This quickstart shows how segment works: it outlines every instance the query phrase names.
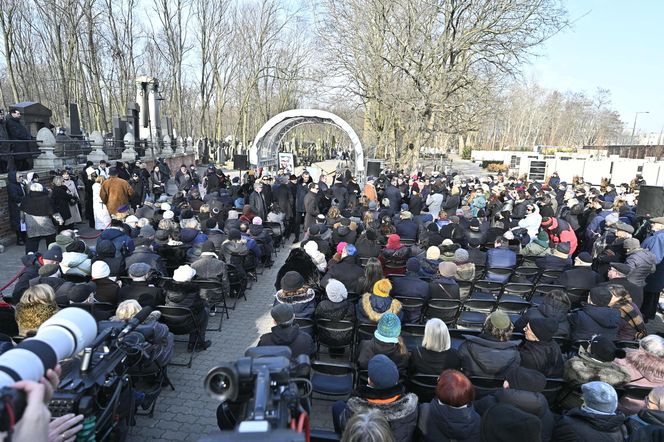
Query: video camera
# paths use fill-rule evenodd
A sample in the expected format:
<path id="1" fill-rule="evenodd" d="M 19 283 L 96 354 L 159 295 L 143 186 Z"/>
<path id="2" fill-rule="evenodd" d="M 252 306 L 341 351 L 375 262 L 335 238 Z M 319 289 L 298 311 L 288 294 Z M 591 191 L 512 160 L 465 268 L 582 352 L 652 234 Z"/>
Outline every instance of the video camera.
<path id="1" fill-rule="evenodd" d="M 122 435 L 117 430 L 122 419 L 118 418 L 120 405 L 132 400 L 131 381 L 127 372 L 148 345 L 146 341 L 151 329 L 141 330 L 140 323 L 146 319 L 152 309 L 146 306 L 128 322 L 102 321 L 99 326 L 91 314 L 82 309 L 70 307 L 61 310 L 41 325 L 35 337 L 26 339 L 15 348 L 0 355 L 0 431 L 8 431 L 20 420 L 26 405 L 24 393 L 13 389 L 9 386 L 20 380 L 39 381 L 49 368 L 53 368 L 61 361 L 63 371 L 60 383 L 49 404 L 52 415 L 56 417 L 71 413 L 84 414 L 83 429 L 78 436 L 82 440 L 94 439 L 101 441 L 113 436 L 121 441 Z M 122 407 L 122 412 L 131 413 L 131 407 Z"/>
<path id="2" fill-rule="evenodd" d="M 221 365 L 210 370 L 204 381 L 205 389 L 210 396 L 222 402 L 217 412 L 219 426 L 222 432 L 203 439 L 207 441 L 266 441 L 266 437 L 271 441 L 306 441 L 304 432 L 308 433 L 308 415 L 311 386 L 309 379 L 310 363 L 308 355 L 301 355 L 292 363 L 290 348 L 283 346 L 252 347 L 246 351 L 245 356 L 233 363 Z"/>

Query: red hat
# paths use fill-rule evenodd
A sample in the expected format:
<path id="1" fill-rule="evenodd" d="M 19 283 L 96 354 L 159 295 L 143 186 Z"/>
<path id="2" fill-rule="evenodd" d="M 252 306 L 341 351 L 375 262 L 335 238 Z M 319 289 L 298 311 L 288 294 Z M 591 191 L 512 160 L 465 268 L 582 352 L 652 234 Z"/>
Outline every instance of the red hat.
<path id="1" fill-rule="evenodd" d="M 388 234 L 387 248 L 394 249 L 399 248 L 400 244 L 400 236 L 396 234 L 390 234 L 389 236 Z"/>

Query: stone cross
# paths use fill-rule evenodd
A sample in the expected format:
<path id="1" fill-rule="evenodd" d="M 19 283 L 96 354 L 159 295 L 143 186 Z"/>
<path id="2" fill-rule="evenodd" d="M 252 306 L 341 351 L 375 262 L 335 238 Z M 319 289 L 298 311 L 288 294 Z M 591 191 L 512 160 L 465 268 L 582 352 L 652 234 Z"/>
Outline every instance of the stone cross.
<path id="1" fill-rule="evenodd" d="M 50 129 L 44 127 L 40 129 L 37 135 L 37 142 L 41 152 L 40 156 L 34 159 L 34 169 L 41 169 L 54 170 L 63 167 L 63 160 L 55 155 L 54 152 L 56 141 L 54 136 Z"/>
<path id="2" fill-rule="evenodd" d="M 104 143 L 104 139 L 102 135 L 99 131 L 93 131 L 89 137 L 89 141 L 93 149 L 91 153 L 87 155 L 87 160 L 97 164 L 102 160 L 107 161 L 108 157 L 103 150 Z"/>

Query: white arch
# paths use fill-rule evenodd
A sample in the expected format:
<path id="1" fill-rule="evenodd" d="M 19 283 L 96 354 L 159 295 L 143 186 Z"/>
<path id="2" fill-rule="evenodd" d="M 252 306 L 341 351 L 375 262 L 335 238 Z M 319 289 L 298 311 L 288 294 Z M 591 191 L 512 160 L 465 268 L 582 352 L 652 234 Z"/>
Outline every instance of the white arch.
<path id="1" fill-rule="evenodd" d="M 276 164 L 278 148 L 283 136 L 294 128 L 302 124 L 331 124 L 343 130 L 351 140 L 355 154 L 355 170 L 358 175 L 364 171 L 364 161 L 362 145 L 359 138 L 354 130 L 345 120 L 334 114 L 326 111 L 313 109 L 294 109 L 277 114 L 266 122 L 256 135 L 249 151 L 249 160 L 252 165 L 259 166 L 271 163 Z"/>

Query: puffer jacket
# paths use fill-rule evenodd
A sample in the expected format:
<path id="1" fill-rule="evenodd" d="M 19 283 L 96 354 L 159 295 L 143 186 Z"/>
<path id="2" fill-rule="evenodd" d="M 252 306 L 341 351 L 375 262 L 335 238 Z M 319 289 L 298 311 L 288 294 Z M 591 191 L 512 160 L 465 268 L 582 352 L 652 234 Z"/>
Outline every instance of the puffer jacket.
<path id="1" fill-rule="evenodd" d="M 520 317 L 514 322 L 514 330 L 517 332 L 522 332 L 528 322 L 537 318 L 547 318 L 555 320 L 558 324 L 558 328 L 554 336 L 568 337 L 570 333 L 570 325 L 567 316 L 570 308 L 565 304 L 561 303 L 554 299 L 548 297 L 543 299 L 541 303 L 535 307 L 531 307 Z"/>
<path id="2" fill-rule="evenodd" d="M 656 270 L 657 260 L 656 256 L 650 251 L 645 249 L 641 248 L 628 252 L 625 262 L 631 269 L 630 273 L 627 275 L 627 279 L 631 282 L 641 287 L 646 286 L 646 278 Z"/>
<path id="3" fill-rule="evenodd" d="M 526 229 L 528 234 L 532 241 L 537 235 L 539 230 L 542 219 L 542 217 L 539 213 L 539 209 L 537 205 L 532 205 L 535 209 L 534 213 L 527 214 L 524 218 L 519 220 L 518 226 Z"/>
<path id="4" fill-rule="evenodd" d="M 182 307 L 191 309 L 195 316 L 200 317 L 205 314 L 205 304 L 199 293 L 199 287 L 193 282 L 178 282 L 171 280 L 167 280 L 164 285 L 166 304 L 165 306 Z"/>
<path id="5" fill-rule="evenodd" d="M 357 231 L 347 226 L 339 225 L 337 228 L 333 229 L 331 236 L 331 243 L 334 249 L 341 242 L 345 242 L 349 244 L 354 244 L 357 238 Z"/>
<path id="6" fill-rule="evenodd" d="M 418 427 L 419 439 L 420 442 L 446 442 L 454 440 L 460 442 L 480 442 L 480 429 L 481 419 L 479 415 L 471 405 L 459 408 L 450 406 L 442 403 L 437 399 L 433 399 L 430 403 L 420 404 L 419 409 Z"/>
<path id="7" fill-rule="evenodd" d="M 627 433 L 624 424 L 625 416 L 620 413 L 613 415 L 603 415 L 589 412 L 582 408 L 574 408 L 561 417 L 556 423 L 553 434 L 553 440 L 564 442 L 623 442 L 627 437 Z"/>
<path id="8" fill-rule="evenodd" d="M 287 293 L 280 289 L 275 295 L 275 300 L 273 305 L 277 305 L 279 303 L 284 303 L 289 304 L 293 307 L 294 313 L 296 318 L 305 319 L 313 319 L 315 311 L 315 293 L 312 288 L 304 287 L 293 294 Z"/>
<path id="9" fill-rule="evenodd" d="M 476 411 L 483 416 L 487 410 L 496 404 L 511 405 L 519 409 L 540 419 L 541 425 L 541 442 L 550 442 L 554 426 L 554 415 L 551 411 L 547 400 L 542 393 L 521 390 L 510 388 L 505 389 L 501 389 L 475 402 Z"/>
<path id="10" fill-rule="evenodd" d="M 548 378 L 560 378 L 563 374 L 563 367 L 564 363 L 560 347 L 555 341 L 529 341 L 525 340 L 519 348 L 521 359 L 521 366 L 527 368 L 535 370 L 540 372 Z"/>
<path id="11" fill-rule="evenodd" d="M 381 246 L 375 241 L 371 241 L 367 239 L 365 235 L 361 235 L 357 240 L 355 244 L 357 251 L 356 256 L 363 258 L 370 258 L 372 257 L 377 258 L 380 254 L 381 250 Z"/>
<path id="12" fill-rule="evenodd" d="M 410 247 L 406 246 L 403 246 L 398 249 L 388 249 L 386 248 L 381 251 L 380 257 L 383 263 L 385 277 L 391 274 L 401 274 L 405 273 L 406 262 L 411 256 L 412 252 Z"/>
<path id="13" fill-rule="evenodd" d="M 392 389 L 388 391 L 379 391 L 366 387 L 361 388 L 359 392 L 360 396 L 353 396 L 347 401 L 346 406 L 339 419 L 341 428 L 344 428 L 349 419 L 354 415 L 364 413 L 371 410 L 378 410 L 388 421 L 396 442 L 410 442 L 416 429 L 418 416 L 418 399 L 416 395 L 412 393 L 403 394 L 400 386 L 399 389 Z M 395 400 L 388 400 L 396 396 L 399 397 Z"/>
<path id="14" fill-rule="evenodd" d="M 321 281 L 321 285 L 324 287 L 329 279 L 335 279 L 343 283 L 348 292 L 353 292 L 357 293 L 361 290 L 360 283 L 360 279 L 364 274 L 363 268 L 356 263 L 355 256 L 346 256 L 338 263 L 330 267 L 328 266 L 328 271 Z"/>
<path id="15" fill-rule="evenodd" d="M 125 265 L 127 269 L 133 264 L 139 262 L 148 264 L 154 270 L 158 271 L 162 276 L 166 276 L 168 273 L 164 261 L 159 254 L 155 253 L 149 246 L 138 246 L 132 254 L 126 257 L 125 261 Z"/>
<path id="16" fill-rule="evenodd" d="M 92 263 L 87 254 L 78 252 L 64 252 L 62 255 L 62 261 L 60 265 L 63 274 L 86 276 L 90 276 Z"/>
<path id="17" fill-rule="evenodd" d="M 400 319 L 403 317 L 402 304 L 397 300 L 390 297 L 382 297 L 369 293 L 365 293 L 362 297 L 356 308 L 356 315 L 359 323 L 377 323 L 385 312 L 390 312 L 396 314 Z"/>
<path id="18" fill-rule="evenodd" d="M 575 253 L 578 243 L 576 234 L 570 225 L 566 221 L 556 218 L 552 218 L 552 223 L 547 232 L 549 235 L 549 239 L 555 244 L 566 242 L 569 242 L 570 246 L 570 255 Z"/>
<path id="19" fill-rule="evenodd" d="M 333 302 L 328 299 L 323 299 L 317 304 L 314 316 L 316 320 L 323 319 L 333 321 L 355 321 L 355 305 L 347 300 L 339 302 Z M 341 330 L 333 330 L 318 329 L 317 334 L 322 341 L 331 345 L 345 345 L 349 343 L 353 335 L 353 329 L 345 331 Z"/>
<path id="20" fill-rule="evenodd" d="M 521 359 L 518 349 L 519 341 L 507 341 L 499 342 L 484 334 L 479 336 L 464 335 L 465 340 L 459 348 L 459 354 L 464 372 L 468 376 L 480 376 L 498 378 L 503 378 L 510 369 L 519 366 Z"/>
<path id="21" fill-rule="evenodd" d="M 421 276 L 432 278 L 435 277 L 438 271 L 438 268 L 441 261 L 423 258 L 419 260 L 421 268 L 420 273 Z"/>
<path id="22" fill-rule="evenodd" d="M 615 364 L 628 373 L 629 377 L 628 385 L 650 388 L 654 388 L 664 386 L 664 357 L 659 357 L 640 348 L 636 349 L 626 349 L 627 356 L 623 359 L 616 359 Z M 643 406 L 643 401 L 627 395 L 620 398 L 619 409 L 626 414 L 636 414 Z"/>
<path id="23" fill-rule="evenodd" d="M 591 339 L 593 335 L 601 335 L 612 340 L 616 339 L 621 319 L 619 310 L 608 307 L 601 307 L 588 304 L 577 310 L 571 312 L 568 317 L 570 323 L 571 335 L 571 340 L 587 340 Z"/>
<path id="24" fill-rule="evenodd" d="M 578 356 L 573 357 L 567 361 L 564 366 L 564 379 L 575 384 L 583 384 L 592 381 L 602 381 L 614 386 L 618 386 L 626 384 L 631 379 L 627 371 L 617 364 L 613 362 L 605 362 L 594 359 L 586 349 L 582 347 L 579 349 Z"/>
<path id="25" fill-rule="evenodd" d="M 149 358 L 149 362 L 154 362 L 161 367 L 165 367 L 171 360 L 174 349 L 174 337 L 165 324 L 158 322 L 162 312 L 156 311 L 152 311 L 149 315 L 141 324 L 141 328 L 148 326 L 152 328 L 153 333 L 152 337 L 149 341 L 149 346 L 144 352 Z M 118 317 L 112 316 L 109 321 L 119 321 Z"/>

